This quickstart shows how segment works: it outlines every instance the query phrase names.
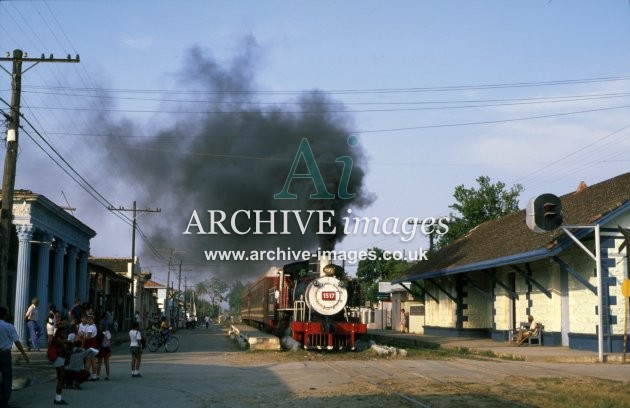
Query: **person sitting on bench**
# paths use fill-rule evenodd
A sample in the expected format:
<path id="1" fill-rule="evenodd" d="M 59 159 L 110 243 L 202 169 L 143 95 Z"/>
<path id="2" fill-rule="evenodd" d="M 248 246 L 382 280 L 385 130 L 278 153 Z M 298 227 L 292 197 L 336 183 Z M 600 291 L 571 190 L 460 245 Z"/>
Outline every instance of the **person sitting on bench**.
<path id="1" fill-rule="evenodd" d="M 536 336 L 538 331 L 538 324 L 534 321 L 534 317 L 531 315 L 528 316 L 529 328 L 527 329 L 520 329 L 518 334 L 515 340 L 517 346 L 521 346 L 523 342 L 525 342 L 528 338 L 532 336 Z"/>

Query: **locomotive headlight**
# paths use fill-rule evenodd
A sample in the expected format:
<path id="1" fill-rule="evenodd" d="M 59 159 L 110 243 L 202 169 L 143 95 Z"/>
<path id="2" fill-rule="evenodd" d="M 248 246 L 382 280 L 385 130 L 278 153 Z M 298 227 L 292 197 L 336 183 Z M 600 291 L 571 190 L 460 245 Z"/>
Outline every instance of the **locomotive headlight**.
<path id="1" fill-rule="evenodd" d="M 334 276 L 336 269 L 335 265 L 333 265 L 332 263 L 327 265 L 323 268 L 323 273 L 327 276 Z"/>

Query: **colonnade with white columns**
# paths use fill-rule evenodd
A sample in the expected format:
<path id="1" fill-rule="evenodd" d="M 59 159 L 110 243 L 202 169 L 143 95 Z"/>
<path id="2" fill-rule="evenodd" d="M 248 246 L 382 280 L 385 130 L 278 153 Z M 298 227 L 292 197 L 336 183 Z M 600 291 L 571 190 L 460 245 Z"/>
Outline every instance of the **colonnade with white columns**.
<path id="1" fill-rule="evenodd" d="M 33 297 L 39 298 L 39 324 L 44 334 L 40 338 L 40 344 L 46 344 L 45 330 L 49 304 L 55 305 L 57 309 L 61 310 L 63 302 L 72 305 L 76 298 L 87 300 L 89 279 L 87 261 L 89 254 L 89 248 L 80 248 L 60 238 L 55 236 L 44 228 L 35 226 L 31 224 L 21 224 L 16 226 L 19 242 L 16 274 L 15 279 L 15 327 L 22 338 L 26 338 L 26 325 L 23 317 Z M 33 245 L 39 246 L 33 251 Z"/>
<path id="2" fill-rule="evenodd" d="M 26 323 L 23 319 L 33 297 L 39 298 L 39 313 L 38 322 L 42 330 L 40 338 L 40 347 L 46 345 L 46 322 L 50 303 L 60 311 L 64 302 L 71 306 L 77 297 L 86 302 L 89 294 L 89 279 L 88 262 L 90 241 L 97 233 L 66 211 L 52 202 L 44 196 L 27 190 L 17 190 L 14 195 L 13 222 L 16 232 L 18 245 L 14 266 L 9 271 L 9 281 L 3 284 L 14 285 L 8 287 L 9 301 L 13 300 L 14 325 L 23 344 L 28 344 Z"/>

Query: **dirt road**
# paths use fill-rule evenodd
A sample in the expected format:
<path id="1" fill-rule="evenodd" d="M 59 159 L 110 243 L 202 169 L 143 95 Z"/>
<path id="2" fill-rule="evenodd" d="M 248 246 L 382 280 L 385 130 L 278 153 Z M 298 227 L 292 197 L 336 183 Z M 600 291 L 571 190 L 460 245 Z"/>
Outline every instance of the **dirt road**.
<path id="1" fill-rule="evenodd" d="M 492 359 L 446 358 L 380 358 L 368 352 L 336 355 L 304 352 L 243 352 L 219 327 L 213 326 L 209 329 L 179 330 L 180 348 L 176 353 L 144 352 L 141 368 L 142 378 L 130 378 L 130 359 L 125 344 L 114 349 L 111 380 L 85 383 L 82 391 L 66 390 L 63 397 L 73 406 L 95 408 L 128 405 L 132 407 L 332 407 L 382 407 L 394 404 L 398 407 L 494 407 L 555 406 L 543 403 L 558 394 L 557 386 L 566 389 L 571 399 L 571 388 L 597 390 L 609 385 L 616 390 L 617 380 L 627 384 L 630 379 L 629 369 L 622 365 L 530 363 Z M 14 392 L 11 406 L 26 408 L 52 405 L 55 382 L 49 381 Z M 615 406 L 630 405 L 623 395 L 604 390 Z M 539 399 L 530 399 L 535 392 Z"/>

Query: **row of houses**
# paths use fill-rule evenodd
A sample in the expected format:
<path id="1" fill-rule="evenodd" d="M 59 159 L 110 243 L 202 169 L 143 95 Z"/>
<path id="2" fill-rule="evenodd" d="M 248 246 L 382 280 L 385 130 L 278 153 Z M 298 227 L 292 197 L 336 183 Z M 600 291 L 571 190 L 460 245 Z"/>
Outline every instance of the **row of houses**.
<path id="1" fill-rule="evenodd" d="M 6 299 L 6 307 L 14 317 L 14 324 L 21 338 L 26 340 L 26 326 L 23 317 L 33 298 L 39 298 L 39 325 L 44 328 L 49 304 L 60 310 L 65 306 L 71 308 L 77 298 L 82 303 L 90 306 L 97 312 L 111 311 L 119 330 L 127 330 L 138 314 L 143 324 L 173 310 L 167 302 L 167 288 L 151 280 L 151 274 L 141 272 L 139 258 L 98 258 L 90 256 L 90 240 L 96 236 L 96 232 L 69 213 L 42 195 L 26 190 L 16 190 L 14 194 L 13 219 L 8 261 L 8 276 L 6 282 L 0 282 L 0 289 Z"/>
<path id="2" fill-rule="evenodd" d="M 412 267 L 408 273 L 393 281 L 407 289 L 400 304 L 402 308 L 406 302 L 420 300 L 424 305 L 424 322 L 421 331 L 429 335 L 486 337 L 498 341 L 507 341 L 509 334 L 531 315 L 544 326 L 543 345 L 604 352 L 619 352 L 623 350 L 627 304 L 621 287 L 628 278 L 628 230 L 630 226 L 630 172 L 588 187 L 582 182 L 576 191 L 561 196 L 564 218 L 563 227 L 544 233 L 534 233 L 526 225 L 524 210 L 481 224 L 464 236 Z M 423 293 L 421 299 L 414 299 L 410 292 L 413 285 Z"/>

